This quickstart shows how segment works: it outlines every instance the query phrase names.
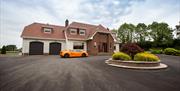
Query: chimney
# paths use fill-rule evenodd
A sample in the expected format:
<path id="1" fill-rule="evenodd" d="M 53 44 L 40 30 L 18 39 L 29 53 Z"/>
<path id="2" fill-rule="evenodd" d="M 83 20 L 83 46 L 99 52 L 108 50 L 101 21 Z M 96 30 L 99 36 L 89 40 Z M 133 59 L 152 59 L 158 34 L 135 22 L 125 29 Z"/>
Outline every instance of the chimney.
<path id="1" fill-rule="evenodd" d="M 69 24 L 69 22 L 67 18 L 65 22 L 65 26 L 66 28 Z"/>

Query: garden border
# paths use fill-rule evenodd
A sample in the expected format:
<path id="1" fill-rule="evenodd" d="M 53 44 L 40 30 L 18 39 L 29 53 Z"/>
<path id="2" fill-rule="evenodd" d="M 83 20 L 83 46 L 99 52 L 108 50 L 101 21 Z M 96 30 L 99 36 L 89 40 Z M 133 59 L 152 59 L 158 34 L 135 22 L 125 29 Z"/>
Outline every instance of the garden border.
<path id="1" fill-rule="evenodd" d="M 136 69 L 147 69 L 151 70 L 156 69 L 164 69 L 168 67 L 166 64 L 160 63 L 160 61 L 156 62 L 152 62 L 138 61 L 128 61 L 116 60 L 112 60 L 112 58 L 109 59 L 104 62 L 111 66 L 119 67 L 123 68 Z"/>

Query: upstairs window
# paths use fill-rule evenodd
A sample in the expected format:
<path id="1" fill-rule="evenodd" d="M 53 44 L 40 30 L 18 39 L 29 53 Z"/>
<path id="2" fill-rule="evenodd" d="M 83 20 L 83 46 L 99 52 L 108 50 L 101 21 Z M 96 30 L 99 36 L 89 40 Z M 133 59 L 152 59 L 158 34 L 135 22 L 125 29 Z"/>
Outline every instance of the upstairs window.
<path id="1" fill-rule="evenodd" d="M 44 33 L 51 33 L 52 32 L 52 28 L 45 28 L 43 29 Z"/>
<path id="2" fill-rule="evenodd" d="M 70 34 L 75 35 L 77 34 L 77 29 L 70 29 Z"/>
<path id="3" fill-rule="evenodd" d="M 82 30 L 82 28 L 79 32 L 80 35 L 85 35 L 85 30 Z"/>

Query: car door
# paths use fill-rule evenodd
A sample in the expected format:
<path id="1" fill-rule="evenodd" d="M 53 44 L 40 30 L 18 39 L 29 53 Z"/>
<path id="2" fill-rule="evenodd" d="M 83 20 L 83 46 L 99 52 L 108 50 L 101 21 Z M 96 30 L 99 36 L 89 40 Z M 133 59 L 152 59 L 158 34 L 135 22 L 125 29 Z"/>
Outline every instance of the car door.
<path id="1" fill-rule="evenodd" d="M 82 54 L 77 50 L 73 50 L 72 55 L 74 57 L 78 57 Z"/>
<path id="2" fill-rule="evenodd" d="M 76 51 L 76 56 L 80 57 L 81 55 L 81 51 L 79 50 Z"/>

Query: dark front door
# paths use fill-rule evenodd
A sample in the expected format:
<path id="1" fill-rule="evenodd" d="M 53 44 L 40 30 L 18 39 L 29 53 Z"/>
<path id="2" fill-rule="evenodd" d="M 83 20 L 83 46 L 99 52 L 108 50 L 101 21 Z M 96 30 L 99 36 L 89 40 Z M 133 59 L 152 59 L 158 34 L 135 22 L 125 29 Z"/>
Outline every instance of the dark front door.
<path id="1" fill-rule="evenodd" d="M 49 52 L 50 55 L 59 55 L 59 53 L 61 50 L 61 43 L 50 43 L 50 47 Z"/>
<path id="2" fill-rule="evenodd" d="M 30 42 L 29 54 L 32 55 L 43 55 L 43 43 L 41 42 Z"/>
<path id="3" fill-rule="evenodd" d="M 107 52 L 107 43 L 103 43 L 102 46 L 103 52 Z"/>
<path id="4" fill-rule="evenodd" d="M 104 43 L 100 42 L 98 46 L 98 51 L 101 52 L 107 52 L 107 43 Z"/>

